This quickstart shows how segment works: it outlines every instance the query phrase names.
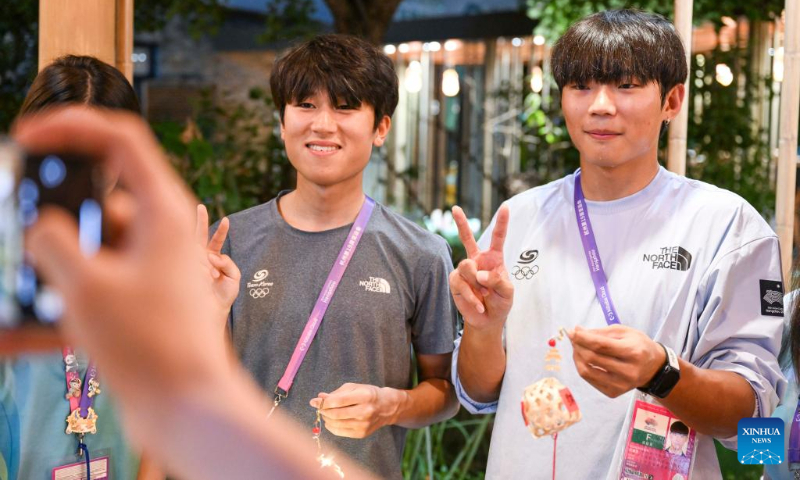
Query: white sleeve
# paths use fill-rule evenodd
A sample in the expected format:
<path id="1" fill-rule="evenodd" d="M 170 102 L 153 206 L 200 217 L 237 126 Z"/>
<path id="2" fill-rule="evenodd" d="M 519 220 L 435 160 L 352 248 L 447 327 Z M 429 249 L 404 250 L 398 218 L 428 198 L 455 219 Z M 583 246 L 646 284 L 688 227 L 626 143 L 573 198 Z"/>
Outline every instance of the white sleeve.
<path id="1" fill-rule="evenodd" d="M 783 327 L 783 283 L 781 273 L 779 244 L 775 236 L 753 240 L 723 255 L 710 266 L 699 286 L 696 300 L 699 314 L 697 320 L 697 341 L 689 360 L 701 368 L 736 372 L 748 381 L 755 395 L 755 416 L 768 417 L 773 411 L 787 386 L 777 360 Z M 720 440 L 727 448 L 736 449 L 736 436 Z"/>

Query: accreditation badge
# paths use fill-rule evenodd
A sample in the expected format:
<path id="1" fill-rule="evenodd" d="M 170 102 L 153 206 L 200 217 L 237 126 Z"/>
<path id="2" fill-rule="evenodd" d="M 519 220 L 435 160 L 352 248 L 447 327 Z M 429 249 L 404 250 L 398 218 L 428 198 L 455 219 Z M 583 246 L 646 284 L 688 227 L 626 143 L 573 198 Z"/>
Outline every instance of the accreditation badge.
<path id="1" fill-rule="evenodd" d="M 110 455 L 105 455 L 90 459 L 89 463 L 90 473 L 90 477 L 87 474 L 87 463 L 85 458 L 82 459 L 74 458 L 64 462 L 59 466 L 52 469 L 51 474 L 51 480 L 86 480 L 89 478 L 92 480 L 108 480 L 110 477 Z"/>
<path id="2" fill-rule="evenodd" d="M 666 408 L 655 402 L 652 396 L 637 392 L 635 396 L 619 477 L 620 480 L 686 480 L 690 479 L 696 452 L 697 440 L 696 430 L 690 428 Z"/>

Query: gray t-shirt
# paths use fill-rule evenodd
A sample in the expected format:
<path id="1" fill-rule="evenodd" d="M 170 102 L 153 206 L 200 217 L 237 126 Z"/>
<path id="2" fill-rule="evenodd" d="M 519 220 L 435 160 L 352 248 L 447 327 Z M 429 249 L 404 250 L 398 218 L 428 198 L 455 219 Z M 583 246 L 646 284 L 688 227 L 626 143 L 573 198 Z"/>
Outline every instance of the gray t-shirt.
<path id="1" fill-rule="evenodd" d="M 310 433 L 316 412 L 308 403 L 321 392 L 331 392 L 348 382 L 403 389 L 412 387 L 412 348 L 418 354 L 443 354 L 452 352 L 455 333 L 456 311 L 449 293 L 448 276 L 453 267 L 446 241 L 376 203 L 366 229 L 296 377 L 288 397 L 279 408 L 295 417 Z M 222 251 L 231 257 L 242 273 L 240 293 L 231 310 L 230 326 L 233 345 L 240 359 L 259 385 L 271 395 L 285 370 L 327 276 L 352 225 L 321 232 L 300 231 L 287 224 L 277 210 L 277 198 L 269 202 L 230 216 L 231 229 Z M 401 478 L 401 462 L 406 430 L 396 425 L 380 429 L 366 439 L 339 438 L 323 430 L 322 445 L 335 446 L 383 478 Z"/>

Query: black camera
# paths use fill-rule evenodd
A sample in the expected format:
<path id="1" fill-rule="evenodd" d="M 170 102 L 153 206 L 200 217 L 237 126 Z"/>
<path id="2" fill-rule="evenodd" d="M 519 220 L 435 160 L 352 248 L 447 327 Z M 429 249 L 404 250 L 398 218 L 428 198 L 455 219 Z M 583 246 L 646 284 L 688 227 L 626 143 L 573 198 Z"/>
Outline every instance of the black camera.
<path id="1" fill-rule="evenodd" d="M 92 255 L 99 249 L 102 238 L 102 210 L 103 186 L 102 171 L 93 159 L 67 152 L 30 153 L 24 151 L 13 142 L 0 139 L 0 329 L 16 328 L 28 324 L 51 325 L 61 317 L 63 304 L 59 295 L 40 281 L 25 252 L 25 231 L 37 221 L 41 207 L 52 206 L 63 208 L 74 216 L 78 225 L 80 246 L 85 255 Z"/>

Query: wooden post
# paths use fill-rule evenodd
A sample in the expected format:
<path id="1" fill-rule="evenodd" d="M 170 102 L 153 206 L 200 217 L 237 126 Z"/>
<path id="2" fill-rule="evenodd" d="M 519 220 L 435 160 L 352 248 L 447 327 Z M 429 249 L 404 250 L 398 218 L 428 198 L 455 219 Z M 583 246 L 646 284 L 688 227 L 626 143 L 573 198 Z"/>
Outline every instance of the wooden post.
<path id="1" fill-rule="evenodd" d="M 670 124 L 668 135 L 668 155 L 667 168 L 671 171 L 684 176 L 686 172 L 686 162 L 688 119 L 688 108 L 690 89 L 689 75 L 685 84 L 685 95 L 682 107 L 678 115 Z M 687 68 L 691 65 L 692 29 L 693 0 L 675 0 L 674 22 L 676 29 L 684 43 L 686 55 Z"/>
<path id="2" fill-rule="evenodd" d="M 489 120 L 496 114 L 495 109 L 496 102 L 493 93 L 496 87 L 497 69 L 497 39 L 488 39 L 484 41 L 486 45 L 484 63 L 485 68 L 483 118 L 483 153 L 482 170 L 483 176 L 482 185 L 481 210 L 480 214 L 481 222 L 481 228 L 485 229 L 491 221 L 494 211 L 492 203 L 493 197 L 493 173 L 494 155 L 493 126 L 489 125 Z"/>
<path id="3" fill-rule="evenodd" d="M 116 0 L 116 27 L 115 44 L 116 50 L 115 67 L 123 73 L 129 82 L 133 83 L 133 63 L 132 59 L 133 49 L 133 34 L 134 26 L 133 22 L 134 0 Z"/>
<path id="4" fill-rule="evenodd" d="M 778 176 L 776 198 L 776 228 L 780 241 L 784 282 L 788 291 L 791 280 L 796 170 L 797 166 L 798 124 L 798 112 L 800 104 L 800 0 L 787 0 L 785 12 L 784 39 L 784 73 L 781 89 L 779 149 L 778 162 Z"/>
<path id="5" fill-rule="evenodd" d="M 71 0 L 67 2 L 60 0 L 40 0 L 39 23 L 39 70 L 47 66 L 55 59 L 67 54 L 90 55 L 118 68 L 131 82 L 133 71 L 131 57 L 133 42 L 133 0 Z"/>

